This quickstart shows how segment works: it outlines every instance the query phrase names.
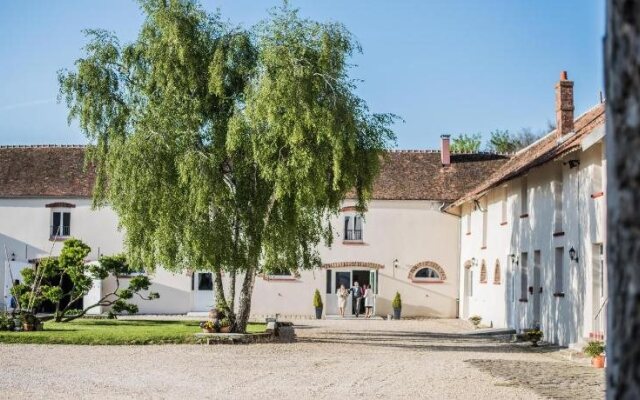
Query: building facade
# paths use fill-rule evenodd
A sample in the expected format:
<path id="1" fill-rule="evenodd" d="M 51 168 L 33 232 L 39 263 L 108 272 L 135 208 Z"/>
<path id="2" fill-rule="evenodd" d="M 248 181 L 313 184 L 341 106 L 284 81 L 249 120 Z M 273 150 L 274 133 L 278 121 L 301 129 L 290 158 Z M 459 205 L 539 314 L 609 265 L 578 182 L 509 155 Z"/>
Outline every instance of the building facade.
<path id="1" fill-rule="evenodd" d="M 484 324 L 521 330 L 540 327 L 546 340 L 563 345 L 577 344 L 589 337 L 603 338 L 605 330 L 607 289 L 606 284 L 606 222 L 604 124 L 604 104 L 599 104 L 573 121 L 573 84 L 564 73 L 556 88 L 557 128 L 530 146 L 517 153 L 482 184 L 451 205 L 447 210 L 460 216 L 460 297 L 462 317 L 481 315 Z"/>

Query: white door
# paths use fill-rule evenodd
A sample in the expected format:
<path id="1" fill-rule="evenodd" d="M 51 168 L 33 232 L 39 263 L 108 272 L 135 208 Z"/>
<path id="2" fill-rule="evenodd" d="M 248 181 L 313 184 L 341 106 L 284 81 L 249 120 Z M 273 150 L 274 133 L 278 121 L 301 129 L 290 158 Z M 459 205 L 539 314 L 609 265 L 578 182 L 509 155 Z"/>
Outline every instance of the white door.
<path id="1" fill-rule="evenodd" d="M 209 311 L 210 309 L 215 307 L 215 303 L 213 287 L 213 277 L 211 272 L 194 272 L 192 279 L 192 290 L 193 300 L 192 311 L 199 312 Z"/>
<path id="2" fill-rule="evenodd" d="M 343 284 L 347 290 L 351 287 L 351 270 L 327 270 L 327 280 L 326 307 L 326 315 L 339 315 L 338 304 L 337 291 Z M 345 308 L 345 316 L 352 315 L 352 301 L 351 296 L 348 296 Z"/>
<path id="3" fill-rule="evenodd" d="M 541 295 L 542 291 L 541 280 L 540 251 L 536 250 L 534 253 L 533 280 L 532 301 L 533 299 L 533 327 L 539 329 L 541 324 Z"/>
<path id="4" fill-rule="evenodd" d="M 593 333 L 604 334 L 606 329 L 606 301 L 607 297 L 606 292 L 606 269 L 604 249 L 604 245 L 600 243 L 593 245 L 593 253 L 592 292 Z"/>
<path id="5" fill-rule="evenodd" d="M 469 316 L 470 305 L 470 301 L 473 294 L 473 273 L 471 268 L 465 268 L 464 279 L 464 289 L 463 312 L 463 318 L 468 320 Z"/>

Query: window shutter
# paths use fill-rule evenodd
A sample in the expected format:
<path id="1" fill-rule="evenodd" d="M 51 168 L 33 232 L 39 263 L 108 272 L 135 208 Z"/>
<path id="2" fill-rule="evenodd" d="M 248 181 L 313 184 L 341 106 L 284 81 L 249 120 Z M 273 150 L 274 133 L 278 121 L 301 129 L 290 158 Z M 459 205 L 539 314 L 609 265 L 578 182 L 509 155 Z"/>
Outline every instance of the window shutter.
<path id="1" fill-rule="evenodd" d="M 61 230 L 59 230 L 61 220 L 60 216 L 60 212 L 54 212 L 53 214 L 53 218 L 52 229 L 51 234 L 52 236 L 61 234 Z"/>

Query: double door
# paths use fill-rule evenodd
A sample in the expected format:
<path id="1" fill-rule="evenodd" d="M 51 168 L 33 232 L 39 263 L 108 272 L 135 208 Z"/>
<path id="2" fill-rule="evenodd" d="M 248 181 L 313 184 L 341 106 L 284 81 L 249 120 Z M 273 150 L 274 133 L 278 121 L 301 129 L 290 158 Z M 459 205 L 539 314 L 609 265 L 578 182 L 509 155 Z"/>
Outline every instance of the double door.
<path id="1" fill-rule="evenodd" d="M 375 315 L 375 296 L 378 292 L 378 270 L 361 270 L 329 269 L 327 272 L 327 278 L 326 299 L 325 303 L 327 307 L 326 311 L 327 315 L 339 315 L 338 302 L 338 298 L 337 294 L 340 287 L 344 286 L 347 290 L 354 286 L 357 281 L 360 287 L 364 285 L 370 286 L 374 294 L 374 306 L 373 310 Z M 349 295 L 345 308 L 345 316 L 353 315 L 355 310 L 354 307 L 353 297 Z M 361 300 L 361 313 L 364 313 L 364 299 Z"/>

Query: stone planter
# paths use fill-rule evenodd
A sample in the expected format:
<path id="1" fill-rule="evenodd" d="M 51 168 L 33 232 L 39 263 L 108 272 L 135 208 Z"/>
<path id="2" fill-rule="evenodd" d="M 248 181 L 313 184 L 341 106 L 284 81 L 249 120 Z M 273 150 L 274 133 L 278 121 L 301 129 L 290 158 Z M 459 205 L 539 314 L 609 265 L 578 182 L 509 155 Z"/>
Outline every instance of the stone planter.
<path id="1" fill-rule="evenodd" d="M 401 308 L 394 308 L 393 311 L 394 311 L 393 318 L 397 320 L 401 319 Z"/>
<path id="2" fill-rule="evenodd" d="M 592 366 L 596 368 L 604 368 L 605 360 L 605 356 L 603 355 L 598 355 L 600 356 L 593 357 L 591 361 Z"/>
<path id="3" fill-rule="evenodd" d="M 214 329 L 202 328 L 202 332 L 205 333 L 215 333 L 215 330 Z"/>
<path id="4" fill-rule="evenodd" d="M 322 317 L 322 312 L 323 308 L 321 307 L 316 307 L 315 310 L 316 319 L 321 319 Z"/>
<path id="5" fill-rule="evenodd" d="M 227 326 L 223 327 L 220 327 L 219 333 L 230 333 L 231 330 L 231 326 Z"/>
<path id="6" fill-rule="evenodd" d="M 23 323 L 22 325 L 23 331 L 34 331 L 35 329 L 35 325 L 33 324 L 27 323 Z"/>

